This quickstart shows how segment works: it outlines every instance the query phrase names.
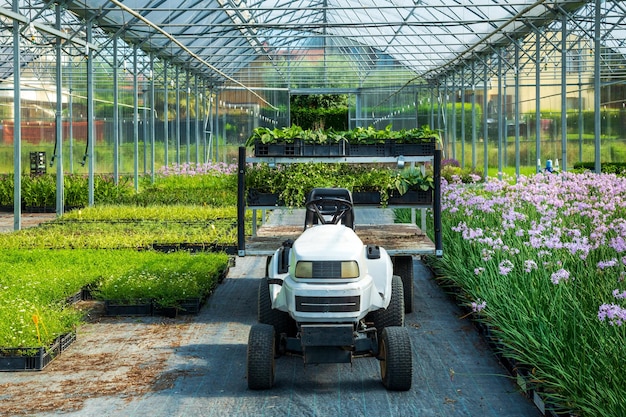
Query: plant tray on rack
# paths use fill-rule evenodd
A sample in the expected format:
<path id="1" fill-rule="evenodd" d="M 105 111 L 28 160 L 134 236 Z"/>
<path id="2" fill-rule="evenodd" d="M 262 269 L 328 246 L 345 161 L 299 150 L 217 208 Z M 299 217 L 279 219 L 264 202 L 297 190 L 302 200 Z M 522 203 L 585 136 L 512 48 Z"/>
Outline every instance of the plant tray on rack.
<path id="1" fill-rule="evenodd" d="M 383 143 L 367 144 L 349 144 L 347 154 L 350 156 L 376 156 L 381 157 L 388 156 L 392 156 L 393 152 L 393 142 L 388 140 Z"/>
<path id="2" fill-rule="evenodd" d="M 76 333 L 71 332 L 55 339 L 53 343 L 48 347 L 26 348 L 0 348 L 0 371 L 36 371 L 41 370 L 53 360 L 62 352 L 68 348 L 76 339 Z"/>
<path id="3" fill-rule="evenodd" d="M 247 206 L 277 206 L 281 205 L 278 193 L 266 193 L 260 192 L 255 189 L 249 189 L 247 196 Z"/>
<path id="4" fill-rule="evenodd" d="M 345 145 L 342 143 L 338 143 L 334 144 L 302 144 L 302 156 L 314 156 L 323 157 L 340 156 L 344 156 L 346 152 L 345 149 Z"/>
<path id="5" fill-rule="evenodd" d="M 301 153 L 301 143 L 273 143 L 265 144 L 259 141 L 256 141 L 254 147 L 254 152 L 255 156 L 259 157 L 268 156 L 299 156 Z"/>
<path id="6" fill-rule="evenodd" d="M 352 194 L 353 203 L 356 205 L 381 205 L 381 197 L 379 191 L 353 191 Z"/>
<path id="7" fill-rule="evenodd" d="M 202 306 L 203 302 L 202 298 L 198 297 L 191 297 L 193 298 L 188 298 L 180 300 L 179 304 L 178 313 L 184 315 L 191 315 L 199 313 Z"/>
<path id="8" fill-rule="evenodd" d="M 390 205 L 427 205 L 432 204 L 433 198 L 433 190 L 410 190 L 405 193 L 406 194 L 400 195 L 397 193 L 392 193 L 389 198 L 388 203 Z"/>
<path id="9" fill-rule="evenodd" d="M 430 140 L 424 140 L 423 142 L 415 143 L 393 143 L 393 155 L 396 156 L 402 155 L 405 156 L 427 156 L 434 155 L 435 149 L 435 138 L 431 138 Z"/>

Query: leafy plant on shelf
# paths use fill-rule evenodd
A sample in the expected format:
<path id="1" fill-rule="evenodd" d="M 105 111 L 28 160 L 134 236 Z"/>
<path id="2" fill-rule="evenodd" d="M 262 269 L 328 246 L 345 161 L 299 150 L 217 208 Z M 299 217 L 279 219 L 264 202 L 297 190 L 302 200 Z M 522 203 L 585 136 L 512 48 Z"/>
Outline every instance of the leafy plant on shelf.
<path id="1" fill-rule="evenodd" d="M 272 129 L 264 127 L 255 128 L 246 142 L 246 147 L 252 147 L 258 142 L 263 144 L 286 143 L 293 143 L 300 138 L 305 144 L 332 144 L 345 140 L 351 144 L 363 144 L 363 145 L 384 143 L 388 140 L 393 140 L 402 143 L 417 143 L 434 138 L 441 145 L 441 140 L 438 131 L 431 129 L 427 126 L 406 130 L 393 130 L 391 124 L 382 129 L 377 129 L 372 126 L 355 128 L 345 132 L 338 132 L 331 129 L 326 130 L 320 129 L 303 129 L 299 126 L 293 125 L 282 129 L 276 128 Z"/>
<path id="2" fill-rule="evenodd" d="M 267 164 L 259 164 L 249 167 L 246 174 L 246 183 L 248 190 L 253 189 L 259 192 L 274 193 L 279 194 L 281 199 L 289 207 L 302 207 L 306 199 L 307 194 L 315 187 L 340 187 L 347 188 L 354 192 L 380 192 L 381 202 L 385 205 L 391 193 L 396 192 L 402 195 L 411 189 L 427 190 L 433 187 L 433 179 L 430 175 L 414 169 L 407 169 L 400 171 L 388 167 L 361 165 L 313 163 L 300 163 L 271 167 Z"/>
<path id="3" fill-rule="evenodd" d="M 441 148 L 442 140 L 438 130 L 431 129 L 429 126 L 425 125 L 419 128 L 405 130 L 401 130 L 396 138 L 399 143 L 418 143 L 426 139 L 430 140 L 430 139 L 434 138 L 437 143 Z"/>
<path id="4" fill-rule="evenodd" d="M 398 172 L 392 179 L 389 188 L 393 191 L 398 191 L 399 195 L 404 195 L 410 190 L 420 190 L 425 191 L 434 188 L 434 180 L 432 176 L 423 173 L 418 169 L 410 168 Z"/>

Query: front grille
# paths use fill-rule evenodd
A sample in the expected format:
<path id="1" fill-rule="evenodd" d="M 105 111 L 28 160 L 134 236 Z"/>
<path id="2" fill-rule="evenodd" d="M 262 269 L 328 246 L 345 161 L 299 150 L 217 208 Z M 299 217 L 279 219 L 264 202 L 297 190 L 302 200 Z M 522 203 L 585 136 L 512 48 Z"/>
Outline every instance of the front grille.
<path id="1" fill-rule="evenodd" d="M 312 264 L 312 278 L 342 278 L 342 261 L 314 261 Z"/>
<path id="2" fill-rule="evenodd" d="M 296 310 L 300 312 L 321 312 L 325 313 L 330 312 L 355 312 L 360 310 L 360 296 L 328 297 L 314 297 L 296 296 Z"/>

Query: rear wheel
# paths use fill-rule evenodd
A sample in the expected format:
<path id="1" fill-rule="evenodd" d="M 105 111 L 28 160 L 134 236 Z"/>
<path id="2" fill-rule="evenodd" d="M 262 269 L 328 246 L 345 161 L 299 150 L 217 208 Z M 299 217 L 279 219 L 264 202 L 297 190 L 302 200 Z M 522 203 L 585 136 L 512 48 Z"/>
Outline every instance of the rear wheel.
<path id="1" fill-rule="evenodd" d="M 394 326 L 404 326 L 404 317 L 405 313 L 403 287 L 402 281 L 400 277 L 395 274 L 392 278 L 392 290 L 390 303 L 386 309 L 382 309 L 371 313 L 369 317 L 376 328 L 380 338 L 384 328 Z"/>
<path id="2" fill-rule="evenodd" d="M 400 276 L 402 280 L 404 289 L 404 303 L 405 313 L 411 313 L 413 310 L 414 282 L 413 263 L 413 258 L 410 256 L 397 256 L 392 258 L 394 269 L 394 274 Z"/>
<path id="3" fill-rule="evenodd" d="M 248 385 L 250 389 L 257 390 L 269 389 L 273 386 L 275 375 L 275 366 L 274 357 L 275 359 L 274 329 L 271 325 L 263 324 L 256 324 L 251 327 L 248 340 L 247 361 L 247 373 Z"/>
<path id="4" fill-rule="evenodd" d="M 379 355 L 382 383 L 388 390 L 401 391 L 406 391 L 410 389 L 412 384 L 412 354 L 409 334 L 407 329 L 403 327 L 389 327 L 384 329 L 380 342 L 379 351 Z"/>

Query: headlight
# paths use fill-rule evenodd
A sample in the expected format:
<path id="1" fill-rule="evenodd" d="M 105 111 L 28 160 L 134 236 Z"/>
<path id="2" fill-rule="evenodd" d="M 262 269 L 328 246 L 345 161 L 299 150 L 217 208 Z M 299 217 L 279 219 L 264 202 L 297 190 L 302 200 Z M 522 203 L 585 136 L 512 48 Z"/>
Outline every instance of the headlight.
<path id="1" fill-rule="evenodd" d="M 321 279 L 346 278 L 359 278 L 359 269 L 357 261 L 300 261 L 296 263 L 295 274 L 295 278 L 317 278 Z"/>

